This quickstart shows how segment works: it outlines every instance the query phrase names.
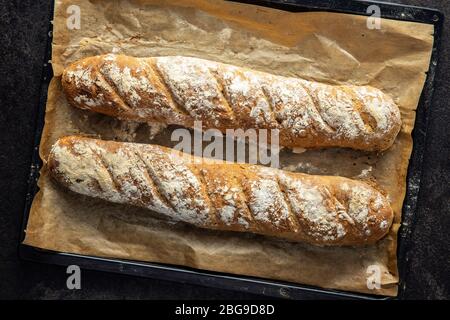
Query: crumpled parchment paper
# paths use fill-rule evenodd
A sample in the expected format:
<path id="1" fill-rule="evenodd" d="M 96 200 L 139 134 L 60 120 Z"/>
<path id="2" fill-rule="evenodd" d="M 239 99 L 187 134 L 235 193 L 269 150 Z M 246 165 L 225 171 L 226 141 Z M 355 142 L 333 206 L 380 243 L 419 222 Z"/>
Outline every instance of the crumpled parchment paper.
<path id="1" fill-rule="evenodd" d="M 170 221 L 148 210 L 114 204 L 68 192 L 52 181 L 44 164 L 39 181 L 40 190 L 34 200 L 26 232 L 25 244 L 51 250 L 114 258 L 148 261 L 187 266 L 202 269 L 281 280 L 329 288 L 393 296 L 397 293 L 398 274 L 396 253 L 397 233 L 401 220 L 401 210 L 406 188 L 406 173 L 412 146 L 411 132 L 414 126 L 415 112 L 429 65 L 433 41 L 433 25 L 382 19 L 380 29 L 368 30 L 366 17 L 344 14 L 318 12 L 294 13 L 259 6 L 212 0 L 194 0 L 161 1 L 153 0 L 105 1 L 57 0 L 55 6 L 52 62 L 54 74 L 49 90 L 44 131 L 39 152 L 44 162 L 52 144 L 60 137 L 71 134 L 81 134 L 107 139 L 174 145 L 170 140 L 171 127 L 160 130 L 154 126 L 121 122 L 111 118 L 70 107 L 64 97 L 60 83 L 61 71 L 71 62 L 87 56 L 111 52 L 137 56 L 187 55 L 228 63 L 286 76 L 292 76 L 334 84 L 372 85 L 391 95 L 400 107 L 403 125 L 393 147 L 380 155 L 344 149 L 310 150 L 298 154 L 284 149 L 279 156 L 282 169 L 315 174 L 337 175 L 374 181 L 387 193 L 395 213 L 395 222 L 388 236 L 374 246 L 333 248 L 317 247 L 249 234 L 205 230 Z M 374 265 L 381 271 L 381 289 L 367 288 L 368 267 Z M 67 19 L 71 17 L 74 5 L 78 6 L 81 20 L 80 29 L 68 29 Z"/>

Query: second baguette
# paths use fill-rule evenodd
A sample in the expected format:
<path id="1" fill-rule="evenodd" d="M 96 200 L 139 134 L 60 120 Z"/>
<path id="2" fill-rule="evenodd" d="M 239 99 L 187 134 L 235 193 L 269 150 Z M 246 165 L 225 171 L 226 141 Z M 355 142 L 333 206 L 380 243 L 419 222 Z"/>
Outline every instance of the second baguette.
<path id="1" fill-rule="evenodd" d="M 357 245 L 372 244 L 386 235 L 392 222 L 393 212 L 386 197 L 366 183 L 342 177 L 328 176 L 316 176 L 289 172 L 263 166 L 223 162 L 211 163 L 206 159 L 194 158 L 178 151 L 160 146 L 106 141 L 76 136 L 69 136 L 58 140 L 53 147 L 48 159 L 48 165 L 51 175 L 59 182 L 75 192 L 113 202 L 144 207 L 196 226 L 204 228 L 245 232 L 250 232 L 318 245 Z"/>

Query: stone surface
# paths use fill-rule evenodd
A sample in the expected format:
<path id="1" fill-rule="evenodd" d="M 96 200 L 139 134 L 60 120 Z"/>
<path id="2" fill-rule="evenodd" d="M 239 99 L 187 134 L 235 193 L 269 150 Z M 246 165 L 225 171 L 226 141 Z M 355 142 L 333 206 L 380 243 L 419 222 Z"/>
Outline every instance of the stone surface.
<path id="1" fill-rule="evenodd" d="M 38 103 L 48 21 L 51 19 L 50 0 L 23 0 L 19 1 L 0 1 L 0 101 L 1 110 L 0 115 L 0 204 L 0 298 L 57 299 L 88 299 L 92 298 L 107 299 L 166 299 L 211 298 L 234 299 L 255 298 L 255 295 L 177 283 L 83 270 L 83 290 L 67 290 L 65 285 L 66 277 L 65 268 L 22 261 L 18 259 L 17 251 L 32 148 L 36 107 Z M 447 104 L 450 99 L 450 79 L 447 74 L 450 68 L 449 59 L 450 55 L 449 22 L 445 22 L 439 66 L 436 76 L 435 91 L 427 136 L 427 146 L 424 159 L 424 169 L 419 197 L 416 223 L 412 231 L 412 243 L 408 250 L 404 277 L 405 284 L 398 297 L 413 299 L 450 299 L 450 210 L 450 109 Z M 428 1 L 424 0 L 396 1 L 406 4 L 438 8 L 446 15 L 450 15 L 450 3 L 445 0 Z"/>

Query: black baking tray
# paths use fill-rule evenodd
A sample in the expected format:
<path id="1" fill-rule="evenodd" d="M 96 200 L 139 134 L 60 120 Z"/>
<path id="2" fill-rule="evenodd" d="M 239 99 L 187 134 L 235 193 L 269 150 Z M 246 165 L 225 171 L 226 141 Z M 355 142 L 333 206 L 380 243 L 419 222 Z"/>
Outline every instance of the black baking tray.
<path id="1" fill-rule="evenodd" d="M 37 183 L 42 162 L 39 156 L 39 147 L 44 121 L 48 86 L 53 74 L 51 62 L 52 23 L 49 27 L 47 48 L 42 77 L 42 86 L 35 127 L 35 137 L 23 220 L 21 240 L 19 246 L 19 256 L 25 260 L 66 266 L 75 264 L 83 268 L 172 281 L 245 292 L 279 298 L 302 299 L 390 299 L 386 297 L 325 289 L 292 283 L 214 272 L 204 271 L 186 267 L 155 263 L 103 258 L 43 250 L 22 244 L 33 199 L 38 190 Z M 255 1 L 237 1 L 238 2 L 259 5 L 293 12 L 322 11 L 345 13 L 369 16 L 366 9 L 371 5 L 379 6 L 382 18 L 426 23 L 435 25 L 434 44 L 430 66 L 417 111 L 415 126 L 412 134 L 414 143 L 407 174 L 407 190 L 402 213 L 402 225 L 399 231 L 397 252 L 400 276 L 399 297 L 401 297 L 404 286 L 403 282 L 411 233 L 415 223 L 415 214 L 422 173 L 422 160 L 426 143 L 427 123 L 431 110 L 433 91 L 433 85 L 437 64 L 438 53 L 444 17 L 441 12 L 433 9 L 372 1 L 357 1 L 347 0 L 335 1 L 315 0 Z"/>

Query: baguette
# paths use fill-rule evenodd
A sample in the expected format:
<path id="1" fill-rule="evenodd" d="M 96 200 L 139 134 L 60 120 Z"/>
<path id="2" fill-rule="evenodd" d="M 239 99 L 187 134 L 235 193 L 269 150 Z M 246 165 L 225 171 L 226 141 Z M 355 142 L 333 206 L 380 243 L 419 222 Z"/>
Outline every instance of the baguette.
<path id="1" fill-rule="evenodd" d="M 345 147 L 369 151 L 384 151 L 392 145 L 400 129 L 401 121 L 399 109 L 389 96 L 372 87 L 347 85 L 335 86 L 312 82 L 301 79 L 284 77 L 202 59 L 178 56 L 139 58 L 110 54 L 85 58 L 69 66 L 62 75 L 62 85 L 68 100 L 73 106 L 101 113 L 121 119 L 142 122 L 158 122 L 193 127 L 195 121 L 201 121 L 205 129 L 216 128 L 223 132 L 227 129 L 278 129 L 280 145 L 291 148 Z"/>
<path id="2" fill-rule="evenodd" d="M 254 233 L 322 246 L 363 245 L 374 243 L 386 235 L 392 222 L 393 212 L 387 199 L 378 191 L 364 182 L 333 176 L 316 176 L 289 172 L 257 165 L 241 164 L 197 158 L 163 146 L 107 141 L 76 136 L 69 136 L 60 139 L 53 145 L 47 161 L 50 174 L 58 182 L 77 193 L 113 202 L 144 207 L 181 221 L 203 228 Z"/>

